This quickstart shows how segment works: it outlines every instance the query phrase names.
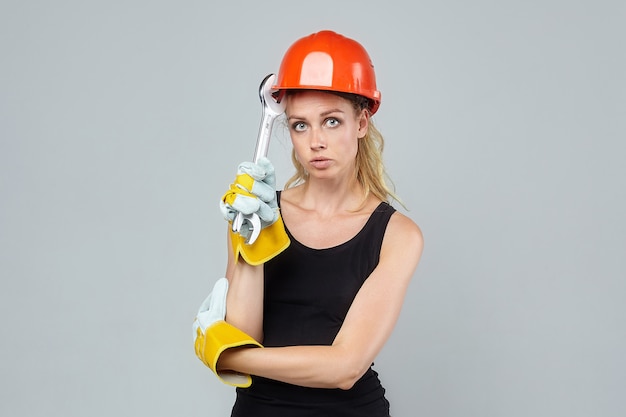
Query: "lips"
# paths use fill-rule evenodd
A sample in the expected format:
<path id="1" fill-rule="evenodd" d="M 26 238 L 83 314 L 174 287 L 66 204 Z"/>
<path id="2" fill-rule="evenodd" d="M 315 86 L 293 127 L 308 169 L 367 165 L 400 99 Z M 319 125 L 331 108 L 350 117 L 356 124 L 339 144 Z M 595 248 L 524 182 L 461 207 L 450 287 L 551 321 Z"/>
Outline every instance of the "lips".
<path id="1" fill-rule="evenodd" d="M 321 157 L 318 157 L 311 160 L 310 161 L 310 165 L 318 169 L 323 169 L 328 167 L 332 162 L 330 159 L 325 158 Z"/>

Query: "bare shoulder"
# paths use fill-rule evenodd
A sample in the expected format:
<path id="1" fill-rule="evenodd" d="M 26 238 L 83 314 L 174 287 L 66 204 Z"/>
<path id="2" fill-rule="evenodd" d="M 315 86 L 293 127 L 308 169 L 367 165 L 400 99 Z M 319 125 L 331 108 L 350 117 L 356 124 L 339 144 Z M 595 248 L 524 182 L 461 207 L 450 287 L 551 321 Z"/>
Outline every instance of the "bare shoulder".
<path id="1" fill-rule="evenodd" d="M 412 219 L 397 210 L 391 217 L 387 226 L 383 243 L 382 254 L 389 253 L 399 254 L 406 259 L 407 255 L 411 255 L 415 260 L 416 266 L 422 253 L 424 244 L 424 240 L 422 232 L 420 228 Z"/>

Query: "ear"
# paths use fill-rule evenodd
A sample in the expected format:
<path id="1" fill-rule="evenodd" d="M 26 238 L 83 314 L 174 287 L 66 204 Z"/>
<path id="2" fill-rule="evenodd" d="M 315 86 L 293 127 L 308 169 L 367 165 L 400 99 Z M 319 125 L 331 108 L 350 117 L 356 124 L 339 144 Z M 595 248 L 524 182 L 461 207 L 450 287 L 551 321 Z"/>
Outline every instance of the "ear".
<path id="1" fill-rule="evenodd" d="M 362 109 L 357 119 L 358 124 L 359 128 L 358 127 L 357 137 L 358 139 L 362 139 L 367 134 L 369 125 L 369 113 L 367 109 Z"/>

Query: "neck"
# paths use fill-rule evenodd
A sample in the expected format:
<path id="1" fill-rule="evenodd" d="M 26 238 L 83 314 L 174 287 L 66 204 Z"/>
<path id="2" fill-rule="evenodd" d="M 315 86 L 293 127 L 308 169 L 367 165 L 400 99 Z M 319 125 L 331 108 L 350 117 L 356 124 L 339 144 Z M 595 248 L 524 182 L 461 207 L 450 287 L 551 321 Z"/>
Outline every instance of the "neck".
<path id="1" fill-rule="evenodd" d="M 364 203 L 364 190 L 358 183 L 355 178 L 348 181 L 338 181 L 331 179 L 323 179 L 309 178 L 309 180 L 302 185 L 299 197 L 299 203 L 302 207 L 322 213 L 326 213 L 330 215 L 340 212 L 351 211 L 357 210 Z"/>

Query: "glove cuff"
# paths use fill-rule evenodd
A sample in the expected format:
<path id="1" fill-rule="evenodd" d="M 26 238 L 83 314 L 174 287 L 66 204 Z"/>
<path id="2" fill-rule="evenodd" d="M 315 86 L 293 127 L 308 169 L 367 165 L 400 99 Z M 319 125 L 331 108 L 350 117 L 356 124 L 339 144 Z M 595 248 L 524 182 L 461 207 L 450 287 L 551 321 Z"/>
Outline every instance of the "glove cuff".
<path id="1" fill-rule="evenodd" d="M 217 364 L 222 353 L 231 348 L 248 346 L 249 348 L 258 347 L 263 348 L 263 346 L 244 332 L 228 323 L 223 320 L 219 320 L 206 329 L 204 335 L 198 328 L 195 343 L 195 349 L 197 357 L 214 372 L 220 381 L 228 385 L 245 388 L 249 387 L 252 382 L 250 375 L 231 371 L 217 371 Z"/>
<path id="2" fill-rule="evenodd" d="M 261 230 L 260 234 L 253 244 L 247 244 L 245 238 L 239 234 L 231 230 L 231 241 L 236 262 L 240 255 L 249 265 L 259 265 L 268 261 L 286 249 L 290 245 L 290 240 L 286 232 L 281 216 L 279 215 L 277 220 L 272 224 Z"/>

